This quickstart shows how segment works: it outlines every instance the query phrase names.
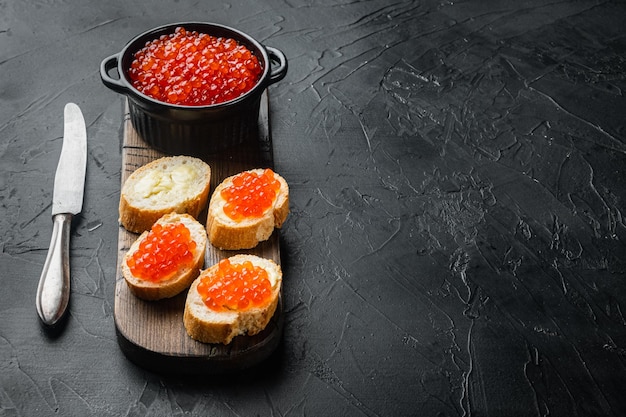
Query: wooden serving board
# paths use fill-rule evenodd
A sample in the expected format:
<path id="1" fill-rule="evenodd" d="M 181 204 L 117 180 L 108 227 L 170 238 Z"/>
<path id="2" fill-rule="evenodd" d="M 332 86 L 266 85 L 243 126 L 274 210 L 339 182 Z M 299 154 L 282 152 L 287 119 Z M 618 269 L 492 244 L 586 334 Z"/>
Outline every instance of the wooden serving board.
<path id="1" fill-rule="evenodd" d="M 119 231 L 114 316 L 119 345 L 129 359 L 140 366 L 158 372 L 192 374 L 216 374 L 244 369 L 259 363 L 271 354 L 279 344 L 282 335 L 283 319 L 282 294 L 275 314 L 264 331 L 254 336 L 237 336 L 229 345 L 201 343 L 189 338 L 183 325 L 183 314 L 186 291 L 171 299 L 150 302 L 139 299 L 130 292 L 121 273 L 121 263 L 125 254 L 138 236 L 120 226 Z M 261 100 L 258 137 L 249 138 L 243 145 L 204 157 L 211 168 L 211 192 L 225 178 L 247 169 L 273 167 L 272 147 L 269 123 L 268 99 L 266 91 Z M 146 144 L 134 129 L 126 106 L 124 117 L 124 129 L 121 180 L 122 184 L 140 166 L 165 155 Z M 249 253 L 273 260 L 280 265 L 279 235 L 276 230 L 269 240 L 249 251 L 222 251 L 208 244 L 205 256 L 205 269 L 229 256 L 239 253 Z M 206 209 L 201 215 L 199 221 L 205 225 Z"/>

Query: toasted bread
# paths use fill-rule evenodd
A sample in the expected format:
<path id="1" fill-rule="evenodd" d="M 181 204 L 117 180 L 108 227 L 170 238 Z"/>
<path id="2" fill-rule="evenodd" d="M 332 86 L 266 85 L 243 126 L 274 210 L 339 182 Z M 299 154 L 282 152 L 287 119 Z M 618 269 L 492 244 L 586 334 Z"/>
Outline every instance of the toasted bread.
<path id="1" fill-rule="evenodd" d="M 139 168 L 131 174 L 122 186 L 119 207 L 119 221 L 124 228 L 133 233 L 140 233 L 151 228 L 156 221 L 167 213 L 187 213 L 197 219 L 200 214 L 206 207 L 210 189 L 210 181 L 211 171 L 209 165 L 200 159 L 187 156 L 171 156 L 155 160 Z"/>
<path id="2" fill-rule="evenodd" d="M 191 338 L 204 343 L 217 343 L 228 344 L 238 335 L 254 335 L 264 330 L 274 314 L 278 305 L 282 279 L 281 267 L 271 260 L 252 255 L 238 254 L 227 259 L 232 264 L 241 264 L 249 260 L 254 266 L 259 266 L 267 272 L 271 287 L 271 294 L 265 304 L 259 307 L 249 307 L 243 310 L 236 310 L 216 311 L 208 307 L 198 291 L 198 286 L 204 278 L 211 278 L 216 274 L 219 268 L 219 264 L 214 265 L 201 273 L 199 277 L 193 282 L 188 292 L 183 317 L 184 327 Z"/>
<path id="3" fill-rule="evenodd" d="M 274 229 L 281 228 L 289 213 L 289 187 L 284 178 L 273 172 L 274 177 L 280 183 L 280 187 L 271 206 L 259 217 L 246 218 L 238 221 L 232 219 L 225 214 L 224 209 L 226 201 L 221 194 L 222 190 L 230 186 L 236 175 L 226 178 L 216 188 L 210 200 L 207 218 L 207 231 L 209 240 L 213 246 L 226 250 L 233 250 L 250 249 L 256 246 L 260 242 L 267 240 L 271 235 Z M 263 168 L 246 171 L 260 174 L 264 172 Z"/>
<path id="4" fill-rule="evenodd" d="M 192 253 L 193 262 L 189 265 L 178 269 L 167 276 L 155 281 L 138 277 L 133 275 L 127 261 L 140 247 L 141 242 L 148 236 L 149 231 L 145 231 L 132 245 L 124 257 L 122 264 L 122 274 L 131 292 L 139 298 L 146 300 L 156 300 L 173 297 L 188 288 L 197 276 L 204 265 L 204 260 L 207 242 L 206 232 L 204 226 L 188 214 L 169 213 L 159 219 L 155 224 L 184 224 L 190 232 L 190 237 L 196 245 Z"/>

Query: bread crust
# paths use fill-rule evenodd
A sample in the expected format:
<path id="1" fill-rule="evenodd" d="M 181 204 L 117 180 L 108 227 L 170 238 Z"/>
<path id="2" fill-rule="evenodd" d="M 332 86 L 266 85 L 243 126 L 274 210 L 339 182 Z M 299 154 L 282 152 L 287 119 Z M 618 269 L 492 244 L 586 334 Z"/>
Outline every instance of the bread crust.
<path id="1" fill-rule="evenodd" d="M 122 274 L 131 292 L 139 298 L 150 301 L 173 297 L 188 288 L 194 280 L 200 273 L 201 269 L 204 265 L 204 261 L 207 242 L 207 238 L 204 226 L 188 214 L 168 213 L 157 221 L 161 224 L 178 223 L 182 223 L 191 231 L 191 237 L 196 243 L 192 265 L 176 272 L 166 279 L 156 282 L 142 279 L 133 275 L 127 264 L 127 259 L 138 249 L 141 242 L 147 235 L 150 231 L 145 231 L 132 245 L 124 257 L 122 264 Z"/>
<path id="2" fill-rule="evenodd" d="M 261 308 L 250 308 L 243 311 L 236 311 L 216 312 L 208 308 L 205 304 L 197 290 L 198 285 L 204 276 L 211 275 L 217 271 L 218 265 L 216 264 L 201 273 L 192 284 L 188 292 L 183 317 L 184 327 L 191 338 L 203 343 L 216 343 L 229 344 L 238 335 L 254 335 L 264 330 L 274 314 L 278 305 L 282 280 L 282 272 L 280 266 L 271 260 L 252 255 L 245 255 L 241 254 L 228 258 L 232 264 L 236 264 L 251 261 L 254 265 L 263 267 L 273 279 L 272 293 L 269 303 Z"/>
<path id="3" fill-rule="evenodd" d="M 209 165 L 200 159 L 188 156 L 173 156 L 160 158 L 140 167 L 130 175 L 123 185 L 121 190 L 119 208 L 119 222 L 127 230 L 134 233 L 141 233 L 150 229 L 155 222 L 167 213 L 187 213 L 197 219 L 202 211 L 206 208 L 209 196 L 211 172 Z M 188 192 L 177 192 L 176 188 L 172 192 L 146 197 L 136 191 L 137 184 L 149 175 L 153 175 L 155 171 L 166 173 L 186 164 L 194 170 L 195 177 L 189 187 Z"/>
<path id="4" fill-rule="evenodd" d="M 275 178 L 279 181 L 280 187 L 273 205 L 261 217 L 239 221 L 231 220 L 224 212 L 223 207 L 226 202 L 221 196 L 221 191 L 232 183 L 233 176 L 228 177 L 217 186 L 210 199 L 207 220 L 207 234 L 212 245 L 222 250 L 234 250 L 251 249 L 269 238 L 275 228 L 281 228 L 289 213 L 289 188 L 285 178 L 274 172 Z M 254 169 L 247 172 L 263 173 L 263 169 Z"/>

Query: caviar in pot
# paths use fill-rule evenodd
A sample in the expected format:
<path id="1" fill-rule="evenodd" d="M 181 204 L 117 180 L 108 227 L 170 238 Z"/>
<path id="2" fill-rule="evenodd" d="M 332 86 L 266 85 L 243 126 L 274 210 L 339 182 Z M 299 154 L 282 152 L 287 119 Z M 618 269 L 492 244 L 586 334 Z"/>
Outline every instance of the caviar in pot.
<path id="1" fill-rule="evenodd" d="M 263 69 L 257 57 L 247 48 L 231 38 L 217 37 L 195 31 L 189 31 L 179 26 L 173 33 L 148 42 L 145 47 L 136 52 L 128 72 L 132 85 L 141 92 L 157 100 L 172 104 L 195 106 L 211 105 L 226 102 L 236 98 L 251 90 L 261 78 Z"/>

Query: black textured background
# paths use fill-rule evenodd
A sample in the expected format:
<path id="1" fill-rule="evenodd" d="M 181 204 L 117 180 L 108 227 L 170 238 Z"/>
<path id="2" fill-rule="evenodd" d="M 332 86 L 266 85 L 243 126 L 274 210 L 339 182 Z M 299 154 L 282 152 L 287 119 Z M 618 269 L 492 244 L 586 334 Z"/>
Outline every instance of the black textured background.
<path id="1" fill-rule="evenodd" d="M 92 415 L 107 416 L 213 415 L 234 416 L 626 416 L 626 275 L 625 271 L 626 137 L 626 4 L 621 1 L 425 1 L 243 0 L 234 2 L 49 0 L 0 2 L 0 416 Z M 180 378 L 150 373 L 130 363 L 119 350 L 113 320 L 123 99 L 102 85 L 98 70 L 101 60 L 120 51 L 130 38 L 157 25 L 199 19 L 233 26 L 286 53 L 289 63 L 287 78 L 269 88 L 275 168 L 290 183 L 292 212 L 281 233 L 286 319 L 283 344 L 259 369 L 228 377 Z M 67 326 L 55 337 L 46 336 L 39 325 L 33 300 L 52 231 L 50 217 L 53 177 L 61 147 L 63 105 L 70 100 L 81 105 L 88 127 L 88 169 L 83 213 L 75 219 L 72 241 L 72 296 Z"/>

